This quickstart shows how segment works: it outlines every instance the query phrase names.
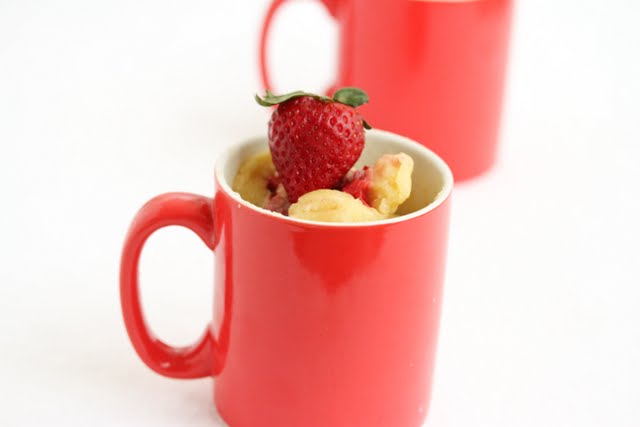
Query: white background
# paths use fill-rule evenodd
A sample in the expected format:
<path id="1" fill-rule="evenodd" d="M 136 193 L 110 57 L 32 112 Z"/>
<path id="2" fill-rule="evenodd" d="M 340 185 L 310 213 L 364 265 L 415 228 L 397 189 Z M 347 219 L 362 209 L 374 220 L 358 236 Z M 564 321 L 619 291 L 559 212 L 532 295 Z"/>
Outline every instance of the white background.
<path id="1" fill-rule="evenodd" d="M 267 0 L 218 1 L 84 0 L 34 1 L 0 0 L 0 426 L 222 426 L 211 404 L 211 380 L 179 381 L 159 377 L 141 365 L 126 338 L 118 302 L 118 258 L 124 234 L 136 209 L 150 196 L 174 189 L 211 195 L 213 162 L 224 148 L 265 130 L 268 114 L 251 99 L 258 86 L 256 41 Z M 426 426 L 640 426 L 640 46 L 640 3 L 634 0 L 576 1 L 518 1 L 500 161 L 489 175 L 458 186 L 455 194 L 448 276 L 432 409 Z M 186 344 L 198 336 L 211 314 L 212 257 L 195 236 L 184 230 L 169 229 L 152 236 L 142 262 L 143 298 L 155 332 L 173 344 Z M 330 83 L 335 64 L 336 28 L 318 3 L 297 1 L 277 16 L 270 55 L 279 89 L 322 89 Z"/>

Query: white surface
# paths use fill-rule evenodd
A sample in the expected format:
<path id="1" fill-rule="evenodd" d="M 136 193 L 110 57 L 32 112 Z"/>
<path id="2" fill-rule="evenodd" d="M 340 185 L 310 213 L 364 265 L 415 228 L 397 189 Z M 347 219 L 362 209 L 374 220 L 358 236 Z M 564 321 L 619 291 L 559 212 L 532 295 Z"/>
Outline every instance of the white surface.
<path id="1" fill-rule="evenodd" d="M 0 425 L 129 426 L 220 426 L 211 404 L 211 380 L 173 381 L 154 375 L 139 362 L 126 338 L 118 306 L 117 275 L 119 252 L 125 230 L 136 209 L 150 196 L 173 189 L 212 194 L 212 163 L 223 148 L 266 129 L 267 112 L 253 104 L 252 95 L 258 88 L 255 45 L 259 23 L 267 1 L 31 1 L 5 0 L 0 3 L 0 184 L 2 199 L 0 237 Z M 434 396 L 427 426 L 640 426 L 640 166 L 640 114 L 639 2 L 630 1 L 543 1 L 518 2 L 501 162 L 490 175 L 456 188 L 450 258 Z M 172 343 L 185 344 L 194 339 L 210 316 L 212 267 L 211 255 L 190 232 L 170 229 L 153 236 L 143 258 L 143 295 L 150 320 L 157 332 Z M 296 3 L 277 18 L 272 55 L 277 83 L 285 88 L 324 88 L 331 80 L 336 29 L 318 4 Z M 292 62 L 297 55 L 304 55 L 305 63 Z"/>

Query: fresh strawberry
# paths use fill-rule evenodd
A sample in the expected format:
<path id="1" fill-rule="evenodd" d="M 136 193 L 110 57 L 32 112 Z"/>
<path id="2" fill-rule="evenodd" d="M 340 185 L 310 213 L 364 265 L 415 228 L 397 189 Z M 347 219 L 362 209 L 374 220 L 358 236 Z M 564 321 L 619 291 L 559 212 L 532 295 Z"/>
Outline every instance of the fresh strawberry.
<path id="1" fill-rule="evenodd" d="M 276 97 L 268 91 L 263 99 L 256 95 L 256 101 L 263 106 L 277 106 L 269 123 L 269 144 L 274 164 L 291 203 L 296 202 L 299 197 L 313 190 L 334 188 L 343 178 L 359 158 L 364 146 L 364 128 L 370 128 L 355 108 L 368 101 L 368 96 L 362 90 L 355 88 L 344 88 L 337 91 L 332 98 L 320 96 L 299 91 Z"/>
<path id="2" fill-rule="evenodd" d="M 370 169 L 366 166 L 361 170 L 357 170 L 350 173 L 345 178 L 341 191 L 351 194 L 354 198 L 359 199 L 367 206 L 371 206 L 370 199 L 370 190 L 372 182 L 372 174 Z"/>

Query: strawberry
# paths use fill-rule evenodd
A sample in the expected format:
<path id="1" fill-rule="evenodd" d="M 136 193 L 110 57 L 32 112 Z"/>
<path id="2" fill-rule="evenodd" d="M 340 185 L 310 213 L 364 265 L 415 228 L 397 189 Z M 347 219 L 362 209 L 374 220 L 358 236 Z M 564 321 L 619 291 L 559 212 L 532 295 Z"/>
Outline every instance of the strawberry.
<path id="1" fill-rule="evenodd" d="M 286 191 L 289 202 L 295 203 L 300 196 L 314 190 L 334 188 L 343 178 L 352 167 L 360 156 L 364 146 L 364 128 L 371 129 L 355 108 L 369 101 L 367 94 L 358 88 L 344 88 L 339 90 L 330 98 L 299 91 L 280 96 L 276 96 L 267 91 L 264 98 L 256 97 L 256 101 L 263 106 L 277 106 L 271 117 L 269 124 L 269 145 L 275 167 Z"/>
<path id="2" fill-rule="evenodd" d="M 366 166 L 361 170 L 353 171 L 349 173 L 345 179 L 341 190 L 352 195 L 354 198 L 359 199 L 367 206 L 371 206 L 370 199 L 370 190 L 372 182 L 372 171 Z"/>
<path id="3" fill-rule="evenodd" d="M 270 196 L 268 196 L 263 206 L 265 209 L 281 213 L 281 214 L 286 215 L 288 214 L 288 210 L 291 204 L 289 202 L 286 196 L 286 194 L 282 185 L 278 185 L 273 191 L 272 189 Z"/>

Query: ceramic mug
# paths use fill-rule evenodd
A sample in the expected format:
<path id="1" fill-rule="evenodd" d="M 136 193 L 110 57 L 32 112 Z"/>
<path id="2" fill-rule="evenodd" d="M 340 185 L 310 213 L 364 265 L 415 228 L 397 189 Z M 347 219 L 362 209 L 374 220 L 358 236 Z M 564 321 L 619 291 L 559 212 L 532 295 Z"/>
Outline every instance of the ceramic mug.
<path id="1" fill-rule="evenodd" d="M 449 164 L 457 181 L 473 177 L 489 169 L 496 156 L 513 0 L 320 0 L 339 24 L 338 72 L 335 87 L 356 86 L 365 89 L 373 102 L 358 109 L 372 126 L 393 131 L 422 142 L 435 151 Z M 267 34 L 274 15 L 285 0 L 273 0 L 266 14 L 260 42 L 260 68 L 264 87 L 273 90 L 266 63 Z"/>
<path id="2" fill-rule="evenodd" d="M 367 132 L 366 146 L 358 166 L 373 163 L 381 154 L 405 152 L 415 160 L 411 198 L 400 207 L 405 214 L 392 219 L 362 223 L 326 223 L 293 219 L 257 207 L 241 199 L 230 187 L 241 162 L 268 148 L 266 137 L 256 138 L 229 151 L 218 161 L 215 174 L 216 188 L 214 198 L 184 193 L 170 193 L 156 197 L 143 206 L 133 220 L 122 252 L 120 281 L 121 303 L 127 332 L 140 358 L 155 372 L 171 378 L 215 377 L 214 400 L 221 417 L 231 426 L 326 427 L 383 426 L 406 427 L 421 426 L 428 410 L 444 278 L 452 175 L 446 164 L 430 150 L 404 137 L 376 130 Z M 138 260 L 146 239 L 160 227 L 180 225 L 194 231 L 215 255 L 214 317 L 201 339 L 188 348 L 173 348 L 151 333 L 141 310 L 138 280 Z"/>

